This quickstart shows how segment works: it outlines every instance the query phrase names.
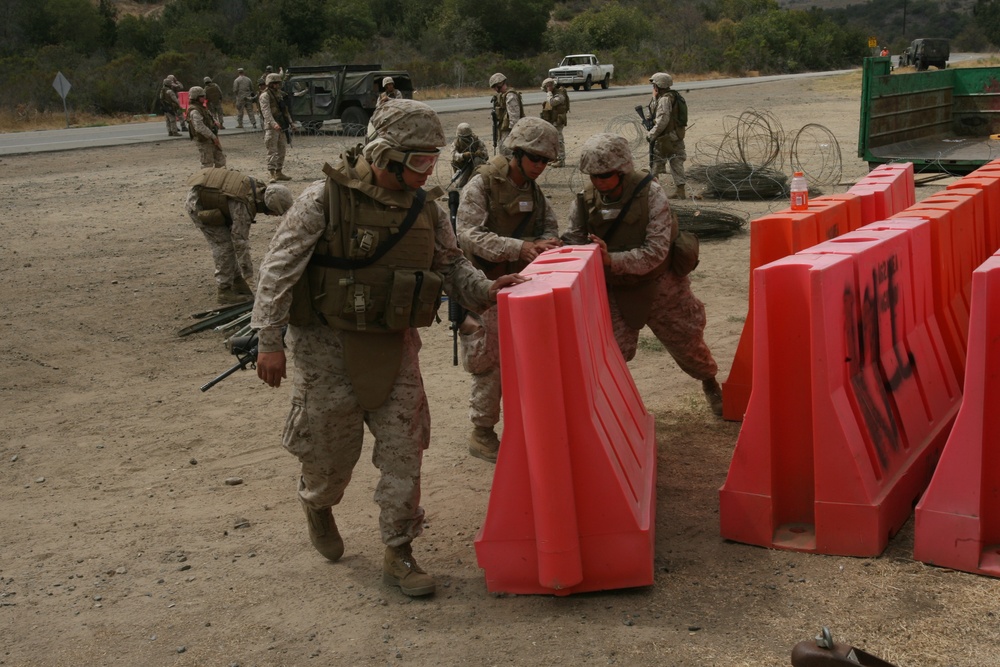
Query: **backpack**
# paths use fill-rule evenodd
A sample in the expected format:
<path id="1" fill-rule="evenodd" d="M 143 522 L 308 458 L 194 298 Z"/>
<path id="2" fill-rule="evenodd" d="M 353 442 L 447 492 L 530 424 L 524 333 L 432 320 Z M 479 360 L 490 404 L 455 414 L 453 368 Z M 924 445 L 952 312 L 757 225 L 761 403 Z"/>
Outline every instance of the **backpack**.
<path id="1" fill-rule="evenodd" d="M 672 90 L 671 92 L 673 97 L 672 112 L 674 119 L 679 127 L 686 127 L 688 123 L 688 107 L 685 99 L 678 91 Z"/>

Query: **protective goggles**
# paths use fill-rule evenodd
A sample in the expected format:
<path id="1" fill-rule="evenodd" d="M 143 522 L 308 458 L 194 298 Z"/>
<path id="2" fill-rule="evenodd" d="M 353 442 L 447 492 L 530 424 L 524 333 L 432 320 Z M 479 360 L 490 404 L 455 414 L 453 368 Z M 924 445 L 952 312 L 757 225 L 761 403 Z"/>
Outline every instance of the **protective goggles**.
<path id="1" fill-rule="evenodd" d="M 392 150 L 387 153 L 390 160 L 402 163 L 407 168 L 417 173 L 423 174 L 432 170 L 437 162 L 440 152 L 437 148 L 431 151 L 425 150 L 420 150 L 400 151 Z"/>
<path id="2" fill-rule="evenodd" d="M 532 162 L 536 164 L 540 163 L 546 165 L 551 161 L 548 157 L 533 154 L 528 152 L 524 152 L 524 157 L 528 158 Z"/>

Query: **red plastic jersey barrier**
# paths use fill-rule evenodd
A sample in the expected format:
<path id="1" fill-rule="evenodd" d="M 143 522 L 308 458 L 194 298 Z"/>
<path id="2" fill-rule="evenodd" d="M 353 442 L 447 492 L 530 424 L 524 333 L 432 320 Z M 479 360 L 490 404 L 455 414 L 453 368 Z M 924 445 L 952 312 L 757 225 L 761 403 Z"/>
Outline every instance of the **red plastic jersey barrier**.
<path id="1" fill-rule="evenodd" d="M 490 592 L 567 594 L 589 591 L 649 585 L 653 583 L 656 453 L 653 417 L 646 411 L 612 333 L 602 266 L 597 245 L 560 248 L 545 252 L 522 272 L 533 280 L 499 293 L 499 330 L 505 425 L 485 521 L 475 540 L 478 563 L 484 571 Z"/>
<path id="2" fill-rule="evenodd" d="M 957 391 L 940 390 L 947 367 L 934 355 L 934 321 L 918 322 L 917 314 L 925 311 L 930 275 L 918 262 L 927 261 L 929 234 L 864 228 L 754 271 L 754 389 L 720 500 L 721 534 L 728 539 L 770 547 L 842 555 L 871 556 L 879 554 L 909 516 L 913 501 L 925 487 L 960 402 Z"/>
<path id="3" fill-rule="evenodd" d="M 994 254 L 974 272 L 972 280 L 972 305 L 968 349 L 970 362 L 966 369 L 963 402 L 933 478 L 915 513 L 914 557 L 922 562 L 1000 578 L 1000 412 L 996 408 L 1000 403 L 1000 301 L 1000 256 Z"/>

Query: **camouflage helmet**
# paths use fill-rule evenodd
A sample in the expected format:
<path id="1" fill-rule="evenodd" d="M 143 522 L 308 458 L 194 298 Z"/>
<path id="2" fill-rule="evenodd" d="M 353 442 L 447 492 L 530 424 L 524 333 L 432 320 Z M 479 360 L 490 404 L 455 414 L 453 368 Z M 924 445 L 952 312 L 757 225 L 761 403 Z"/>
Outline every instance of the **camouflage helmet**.
<path id="1" fill-rule="evenodd" d="M 238 69 L 237 67 L 237 72 L 241 73 L 245 71 L 243 67 L 239 67 Z"/>
<path id="2" fill-rule="evenodd" d="M 273 68 L 270 64 L 265 67 L 265 71 L 269 73 L 272 72 L 273 72 Z"/>
<path id="3" fill-rule="evenodd" d="M 458 136 L 471 136 L 473 133 L 471 125 L 467 123 L 460 123 L 457 127 L 457 132 Z"/>
<path id="4" fill-rule="evenodd" d="M 203 87 L 198 86 L 194 86 L 189 89 L 189 100 L 195 100 L 199 98 L 205 97 L 205 91 Z"/>
<path id="5" fill-rule="evenodd" d="M 290 190 L 286 187 L 281 185 L 269 184 L 264 191 L 264 202 L 268 210 L 276 214 L 281 215 L 285 213 L 293 204 L 294 198 Z"/>
<path id="6" fill-rule="evenodd" d="M 601 174 L 611 172 L 631 173 L 634 169 L 632 154 L 628 140 L 623 136 L 607 133 L 599 133 L 588 138 L 581 147 L 580 162 L 580 172 L 587 174 Z"/>
<path id="7" fill-rule="evenodd" d="M 281 83 L 282 79 L 281 75 L 277 73 L 271 73 L 266 76 L 265 83 L 269 85 L 273 83 Z"/>
<path id="8" fill-rule="evenodd" d="M 170 86 L 171 83 L 171 79 L 168 77 L 163 80 L 163 85 L 166 86 Z"/>
<path id="9" fill-rule="evenodd" d="M 672 77 L 669 73 L 661 72 L 657 72 L 650 77 L 649 81 L 661 89 L 666 89 L 671 87 L 673 81 Z"/>
<path id="10" fill-rule="evenodd" d="M 387 76 L 382 79 L 382 85 L 383 87 L 387 85 L 392 84 L 394 85 L 394 81 L 392 77 Z"/>
<path id="11" fill-rule="evenodd" d="M 212 80 L 211 78 L 206 76 L 205 78 L 204 76 L 203 82 L 204 84 L 208 84 L 212 82 Z"/>
<path id="12" fill-rule="evenodd" d="M 444 146 L 446 142 L 443 127 L 436 113 L 426 103 L 405 99 L 389 99 L 376 108 L 371 120 L 376 137 L 383 139 L 395 147 L 405 149 L 415 149 Z"/>
<path id="13" fill-rule="evenodd" d="M 556 82 L 554 78 L 549 77 L 549 78 L 544 79 L 541 85 L 541 90 L 546 90 L 547 86 L 551 85 L 555 87 Z"/>
<path id="14" fill-rule="evenodd" d="M 555 160 L 558 156 L 558 132 L 553 125 L 539 118 L 533 117 L 523 117 L 516 122 L 504 142 L 507 148 L 512 150 L 519 149 L 525 152 Z"/>
<path id="15" fill-rule="evenodd" d="M 494 88 L 502 83 L 506 82 L 507 78 L 504 74 L 497 72 L 491 76 L 489 80 L 489 84 L 490 88 Z"/>

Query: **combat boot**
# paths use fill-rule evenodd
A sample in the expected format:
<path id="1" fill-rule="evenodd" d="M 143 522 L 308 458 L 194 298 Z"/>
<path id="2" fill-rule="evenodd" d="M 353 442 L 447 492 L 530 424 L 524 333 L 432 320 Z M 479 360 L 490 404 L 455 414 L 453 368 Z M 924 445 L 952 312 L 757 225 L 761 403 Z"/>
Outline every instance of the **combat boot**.
<path id="1" fill-rule="evenodd" d="M 686 192 L 685 185 L 681 184 L 676 186 L 674 193 L 669 196 L 669 199 L 686 199 Z"/>
<path id="2" fill-rule="evenodd" d="M 717 380 L 713 377 L 702 382 L 703 391 L 712 412 L 717 416 L 721 417 L 723 413 L 723 403 L 722 390 Z"/>
<path id="3" fill-rule="evenodd" d="M 316 550 L 327 559 L 335 562 L 341 558 L 345 549 L 343 540 L 339 532 L 332 514 L 332 508 L 323 508 L 319 510 L 314 509 L 305 504 L 300 497 L 300 501 L 307 518 L 310 541 Z"/>
<path id="4" fill-rule="evenodd" d="M 240 294 L 234 291 L 233 286 L 224 287 L 220 285 L 217 289 L 217 300 L 219 304 L 224 305 L 244 303 L 249 300 L 249 296 L 246 294 Z"/>
<path id="5" fill-rule="evenodd" d="M 290 176 L 285 175 L 280 169 L 275 171 L 275 176 L 276 180 L 281 181 L 288 181 L 292 180 Z"/>
<path id="6" fill-rule="evenodd" d="M 492 463 L 496 462 L 500 444 L 499 439 L 492 427 L 480 427 L 478 426 L 473 429 L 469 439 L 469 453 L 473 456 Z"/>
<path id="7" fill-rule="evenodd" d="M 417 597 L 429 595 L 435 592 L 436 586 L 435 580 L 418 565 L 413 557 L 411 544 L 407 543 L 397 547 L 386 547 L 383 570 L 383 583 L 392 586 L 398 586 L 403 594 L 413 597 Z"/>
<path id="8" fill-rule="evenodd" d="M 242 123 L 238 123 L 236 127 L 238 129 L 243 129 L 244 127 L 244 125 Z"/>
<path id="9" fill-rule="evenodd" d="M 269 170 L 270 179 L 269 180 L 270 183 L 274 183 L 278 180 L 277 177 L 277 172 L 273 170 Z"/>
<path id="10" fill-rule="evenodd" d="M 252 295 L 255 293 L 242 276 L 239 276 L 234 279 L 232 289 L 234 293 L 241 295 Z"/>

